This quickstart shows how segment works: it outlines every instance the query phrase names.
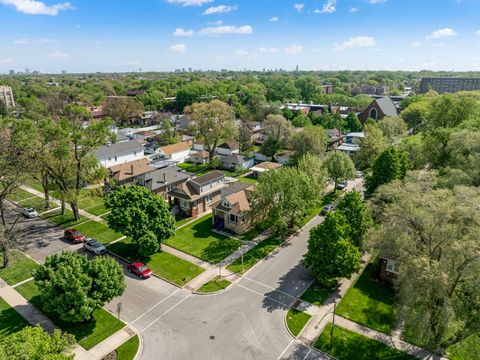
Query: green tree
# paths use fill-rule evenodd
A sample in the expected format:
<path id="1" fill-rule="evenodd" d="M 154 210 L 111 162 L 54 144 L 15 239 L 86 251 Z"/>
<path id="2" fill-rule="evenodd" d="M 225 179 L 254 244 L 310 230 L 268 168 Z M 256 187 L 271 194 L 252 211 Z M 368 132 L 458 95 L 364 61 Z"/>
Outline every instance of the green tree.
<path id="1" fill-rule="evenodd" d="M 299 226 L 309 210 L 319 204 L 321 189 L 316 181 L 312 181 L 309 175 L 293 167 L 283 167 L 283 168 L 265 173 L 260 177 L 251 201 L 254 216 L 253 217 L 257 223 L 271 227 L 274 232 L 280 235 L 284 235 L 293 230 Z"/>
<path id="2" fill-rule="evenodd" d="M 410 105 L 401 112 L 401 116 L 403 120 L 407 123 L 409 127 L 414 129 L 416 131 L 422 126 L 423 126 L 425 122 L 428 115 L 429 109 L 429 103 L 426 101 L 418 101 L 420 102 L 415 102 Z"/>
<path id="3" fill-rule="evenodd" d="M 410 173 L 405 181 L 397 181 L 380 187 L 370 201 L 370 205 L 378 225 L 369 233 L 368 242 L 370 249 L 396 260 L 397 275 L 395 283 L 398 294 L 399 321 L 404 323 L 406 341 L 413 341 L 420 346 L 436 351 L 449 345 L 460 341 L 477 332 L 480 321 L 480 281 L 478 275 L 480 268 L 480 215 L 477 209 L 480 196 L 480 189 L 472 187 L 456 187 L 452 189 L 439 188 L 439 182 L 436 174 L 422 170 L 418 172 Z"/>
<path id="4" fill-rule="evenodd" d="M 70 252 L 64 252 L 61 254 L 57 254 L 47 257 L 44 264 L 39 267 L 33 274 L 36 284 L 40 290 L 43 310 L 50 313 L 54 313 L 61 319 L 68 322 L 83 322 L 91 320 L 93 312 L 100 308 L 115 297 L 122 295 L 126 286 L 122 267 L 111 257 L 96 257 L 90 261 L 82 254 Z"/>
<path id="5" fill-rule="evenodd" d="M 427 154 L 424 152 L 426 151 L 422 134 L 416 134 L 411 136 L 405 137 L 402 141 L 398 146 L 399 149 L 405 152 L 408 156 L 409 161 L 412 169 L 420 169 L 424 168 L 427 164 Z"/>
<path id="6" fill-rule="evenodd" d="M 298 78 L 295 83 L 296 86 L 299 90 L 302 101 L 309 102 L 314 99 L 313 98 L 319 91 L 320 83 L 317 77 L 309 75 L 303 75 Z"/>
<path id="7" fill-rule="evenodd" d="M 190 106 L 195 103 L 203 101 L 207 101 L 211 99 L 211 91 L 208 85 L 204 83 L 200 82 L 193 82 L 183 86 L 177 91 L 176 98 L 177 105 L 180 112 L 184 110 L 185 107 Z"/>
<path id="8" fill-rule="evenodd" d="M 307 126 L 300 132 L 294 134 L 291 139 L 291 146 L 295 153 L 296 158 L 299 158 L 306 154 L 310 154 L 318 156 L 322 155 L 325 153 L 328 141 L 326 131 L 320 126 Z"/>
<path id="9" fill-rule="evenodd" d="M 0 118 L 2 117 L 6 117 L 8 114 L 8 110 L 5 103 L 1 98 L 0 100 Z"/>
<path id="10" fill-rule="evenodd" d="M 334 192 L 336 192 L 336 188 L 339 181 L 343 181 L 353 179 L 356 177 L 356 173 L 354 164 L 350 157 L 346 154 L 339 151 L 329 152 L 325 161 L 325 165 L 328 173 L 334 182 Z"/>
<path id="11" fill-rule="evenodd" d="M 108 98 L 105 104 L 104 109 L 104 114 L 113 119 L 121 125 L 129 124 L 131 120 L 140 117 L 143 113 L 143 105 L 141 102 L 129 97 L 115 97 L 111 98 Z"/>
<path id="12" fill-rule="evenodd" d="M 327 178 L 327 173 L 323 163 L 319 158 L 320 157 L 307 153 L 299 158 L 297 162 L 297 167 L 299 171 L 305 173 L 310 178 L 312 182 L 315 182 L 318 188 L 323 189 L 325 185 Z"/>
<path id="13" fill-rule="evenodd" d="M 71 334 L 62 333 L 59 329 L 55 329 L 51 335 L 43 330 L 39 325 L 34 327 L 28 326 L 21 330 L 0 339 L 0 359 L 19 360 L 74 360 L 74 354 L 69 354 L 73 349 L 75 345 L 75 338 Z"/>
<path id="14" fill-rule="evenodd" d="M 356 114 L 352 112 L 350 113 L 349 113 L 346 119 L 345 130 L 351 132 L 361 132 L 363 128 L 363 127 Z"/>
<path id="15" fill-rule="evenodd" d="M 109 227 L 116 231 L 121 233 L 126 236 L 131 237 L 133 242 L 138 246 L 139 252 L 142 256 L 149 256 L 159 251 L 162 242 L 172 236 L 175 230 L 175 221 L 169 210 L 168 205 L 164 199 L 156 195 L 144 187 L 135 185 L 133 186 L 122 186 L 107 194 L 105 201 L 106 207 L 111 210 L 108 220 Z"/>
<path id="16" fill-rule="evenodd" d="M 197 138 L 203 142 L 206 150 L 208 151 L 210 161 L 214 157 L 216 148 L 223 141 L 235 139 L 237 136 L 237 129 L 234 122 L 235 118 L 234 113 L 229 105 L 219 100 L 212 100 L 211 102 L 205 103 L 195 103 L 185 109 L 185 113 L 194 123 L 194 129 L 197 134 Z"/>
<path id="17" fill-rule="evenodd" d="M 162 117 L 161 122 L 162 131 L 157 137 L 158 140 L 161 145 L 168 145 L 175 144 L 179 142 L 180 142 L 180 138 L 178 134 L 176 133 L 175 129 L 167 117 Z"/>
<path id="18" fill-rule="evenodd" d="M 239 129 L 238 135 L 239 147 L 241 152 L 244 153 L 249 153 L 253 146 L 253 142 L 252 139 L 253 133 L 247 125 L 247 124 L 243 123 L 242 124 Z"/>
<path id="19" fill-rule="evenodd" d="M 379 157 L 375 161 L 372 167 L 372 174 L 367 177 L 365 185 L 366 187 L 366 193 L 369 197 L 380 185 L 388 183 L 394 180 L 400 179 L 400 180 L 405 178 L 407 170 L 409 169 L 410 165 L 407 154 L 404 152 L 393 147 L 389 147 L 381 153 Z"/>
<path id="20" fill-rule="evenodd" d="M 365 124 L 364 129 L 365 136 L 360 142 L 360 149 L 356 157 L 356 161 L 359 167 L 363 169 L 370 167 L 383 150 L 387 147 L 387 143 L 382 131 L 375 125 Z"/>
<path id="21" fill-rule="evenodd" d="M 378 126 L 387 140 L 390 145 L 394 145 L 399 143 L 407 134 L 407 127 L 405 122 L 399 117 L 387 117 L 377 122 Z"/>
<path id="22" fill-rule="evenodd" d="M 308 243 L 308 249 L 304 261 L 306 266 L 311 270 L 312 274 L 318 283 L 327 287 L 333 287 L 339 278 L 348 278 L 360 268 L 360 253 L 358 249 L 350 240 L 348 236 L 350 229 L 347 221 L 344 215 L 340 213 L 328 213 L 323 223 L 313 228 L 310 232 Z"/>
<path id="23" fill-rule="evenodd" d="M 340 200 L 336 208 L 336 212 L 340 212 L 344 215 L 349 226 L 347 230 L 347 234 L 353 244 L 360 249 L 362 249 L 364 238 L 371 222 L 364 202 L 361 195 L 358 191 L 354 190 L 344 195 Z"/>
<path id="24" fill-rule="evenodd" d="M 268 115 L 263 124 L 263 133 L 266 137 L 265 141 L 262 144 L 262 153 L 273 160 L 276 153 L 286 145 L 289 140 L 292 133 L 292 130 L 290 122 L 286 120 L 283 116 L 279 115 Z"/>

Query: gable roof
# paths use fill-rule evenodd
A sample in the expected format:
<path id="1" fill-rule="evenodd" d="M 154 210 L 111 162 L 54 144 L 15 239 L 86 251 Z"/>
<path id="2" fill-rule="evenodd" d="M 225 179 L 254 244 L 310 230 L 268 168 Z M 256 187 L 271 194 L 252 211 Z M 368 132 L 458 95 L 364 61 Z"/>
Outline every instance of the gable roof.
<path id="1" fill-rule="evenodd" d="M 194 182 L 200 185 L 202 185 L 210 182 L 217 179 L 221 179 L 224 178 L 224 174 L 221 172 L 217 171 L 213 171 L 202 176 L 196 178 L 192 180 Z"/>
<path id="2" fill-rule="evenodd" d="M 156 170 L 148 164 L 148 159 L 145 158 L 121 164 L 112 166 L 109 168 L 113 176 L 111 176 L 114 180 L 121 181 L 137 176 Z"/>
<path id="3" fill-rule="evenodd" d="M 374 100 L 377 104 L 383 113 L 387 116 L 396 116 L 398 115 L 398 111 L 395 105 L 391 99 L 391 98 L 386 96 L 378 99 Z"/>
<path id="4" fill-rule="evenodd" d="M 186 151 L 190 149 L 190 145 L 188 143 L 184 142 L 179 142 L 181 143 L 178 143 L 161 147 L 160 146 L 160 151 L 165 154 L 168 155 L 169 155 L 180 152 Z"/>
<path id="5" fill-rule="evenodd" d="M 251 160 L 251 158 L 249 158 L 243 155 L 239 154 L 233 154 L 226 156 L 222 157 L 222 162 L 225 162 L 235 164 L 243 164 Z"/>
<path id="6" fill-rule="evenodd" d="M 95 157 L 100 158 L 111 157 L 119 154 L 128 153 L 132 153 L 136 151 L 143 151 L 142 143 L 136 140 L 129 141 L 119 142 L 112 144 L 103 146 L 99 148 L 95 151 Z"/>
<path id="7" fill-rule="evenodd" d="M 235 150 L 239 148 L 239 144 L 237 142 L 231 141 L 227 141 L 229 142 L 225 142 L 219 145 L 218 148 L 228 149 L 233 150 Z"/>
<path id="8" fill-rule="evenodd" d="M 225 199 L 231 206 L 230 208 L 222 207 L 222 201 L 214 208 L 216 209 L 228 212 L 228 213 L 237 214 L 244 212 L 250 211 L 250 203 L 249 201 L 251 192 L 253 192 L 254 186 L 250 184 L 238 182 L 231 185 L 227 188 L 222 191 L 222 200 Z"/>
<path id="9" fill-rule="evenodd" d="M 173 184 L 190 179 L 194 175 L 191 173 L 185 172 L 178 168 L 174 167 L 166 167 L 168 168 L 159 169 L 146 174 L 145 181 L 151 181 L 151 190 L 155 190 L 165 186 Z"/>
<path id="10" fill-rule="evenodd" d="M 256 171 L 260 171 L 264 170 L 266 171 L 276 169 L 283 166 L 282 164 L 272 162 L 268 161 L 265 161 L 254 166 L 251 170 Z"/>
<path id="11" fill-rule="evenodd" d="M 191 157 L 200 159 L 204 159 L 209 157 L 209 153 L 206 151 L 200 151 L 196 152 L 192 154 L 191 153 Z"/>

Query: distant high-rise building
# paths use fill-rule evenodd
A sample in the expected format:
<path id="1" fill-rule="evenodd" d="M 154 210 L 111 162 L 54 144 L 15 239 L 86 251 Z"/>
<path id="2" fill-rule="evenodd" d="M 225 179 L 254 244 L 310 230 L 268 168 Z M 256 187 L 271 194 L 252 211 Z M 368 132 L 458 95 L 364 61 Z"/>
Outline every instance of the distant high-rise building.
<path id="1" fill-rule="evenodd" d="M 30 74 L 30 72 L 29 68 L 25 68 L 25 74 Z"/>
<path id="2" fill-rule="evenodd" d="M 14 97 L 13 94 L 12 90 L 10 86 L 0 86 L 0 99 L 6 104 L 7 108 L 15 107 Z"/>
<path id="3" fill-rule="evenodd" d="M 296 65 L 296 70 L 294 71 L 298 72 L 299 70 L 299 65 Z"/>
<path id="4" fill-rule="evenodd" d="M 13 69 L 9 70 L 9 75 L 14 75 L 15 74 L 15 70 L 11 70 Z"/>
<path id="5" fill-rule="evenodd" d="M 192 67 L 189 67 L 189 72 L 191 73 L 193 71 Z"/>
<path id="6" fill-rule="evenodd" d="M 433 90 L 439 93 L 452 93 L 460 91 L 471 91 L 480 90 L 480 78 L 422 78 L 419 91 L 421 94 L 426 93 L 431 90 Z"/>
<path id="7" fill-rule="evenodd" d="M 66 75 L 67 74 L 66 70 L 63 70 L 61 71 L 62 75 Z"/>

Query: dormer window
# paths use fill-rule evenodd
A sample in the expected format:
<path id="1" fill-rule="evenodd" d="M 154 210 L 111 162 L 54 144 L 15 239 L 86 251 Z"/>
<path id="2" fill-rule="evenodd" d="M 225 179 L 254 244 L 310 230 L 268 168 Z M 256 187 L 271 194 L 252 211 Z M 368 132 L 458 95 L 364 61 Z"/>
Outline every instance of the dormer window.
<path id="1" fill-rule="evenodd" d="M 227 200 L 223 200 L 222 206 L 227 207 L 225 208 L 230 208 L 230 204 Z"/>

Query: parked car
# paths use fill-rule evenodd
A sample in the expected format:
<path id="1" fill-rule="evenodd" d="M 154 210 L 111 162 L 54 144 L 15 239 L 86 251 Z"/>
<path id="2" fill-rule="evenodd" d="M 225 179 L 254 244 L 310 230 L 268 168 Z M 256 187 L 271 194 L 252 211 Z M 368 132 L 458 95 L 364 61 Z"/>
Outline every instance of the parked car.
<path id="1" fill-rule="evenodd" d="M 357 177 L 359 178 L 364 176 L 364 172 L 362 171 L 357 171 Z"/>
<path id="2" fill-rule="evenodd" d="M 86 238 L 83 244 L 84 249 L 90 252 L 94 255 L 102 255 L 106 253 L 106 249 L 105 246 L 96 240 L 91 238 Z"/>
<path id="3" fill-rule="evenodd" d="M 337 183 L 336 188 L 338 190 L 343 190 L 347 187 L 348 183 L 347 181 L 344 181 Z"/>
<path id="4" fill-rule="evenodd" d="M 143 279 L 149 278 L 152 274 L 154 272 L 150 269 L 144 264 L 140 262 L 133 262 L 127 265 L 127 271 L 136 275 Z"/>
<path id="5" fill-rule="evenodd" d="M 81 243 L 85 241 L 85 237 L 82 233 L 77 230 L 73 229 L 68 229 L 64 231 L 64 235 L 65 239 L 69 240 L 73 243 L 76 244 Z"/>
<path id="6" fill-rule="evenodd" d="M 335 209 L 335 205 L 334 204 L 331 204 L 324 206 L 321 211 L 320 214 L 321 215 L 325 215 L 329 212 L 333 211 Z"/>
<path id="7" fill-rule="evenodd" d="M 22 215 L 28 218 L 36 218 L 38 216 L 38 212 L 35 209 L 31 208 L 23 208 L 21 212 Z"/>

